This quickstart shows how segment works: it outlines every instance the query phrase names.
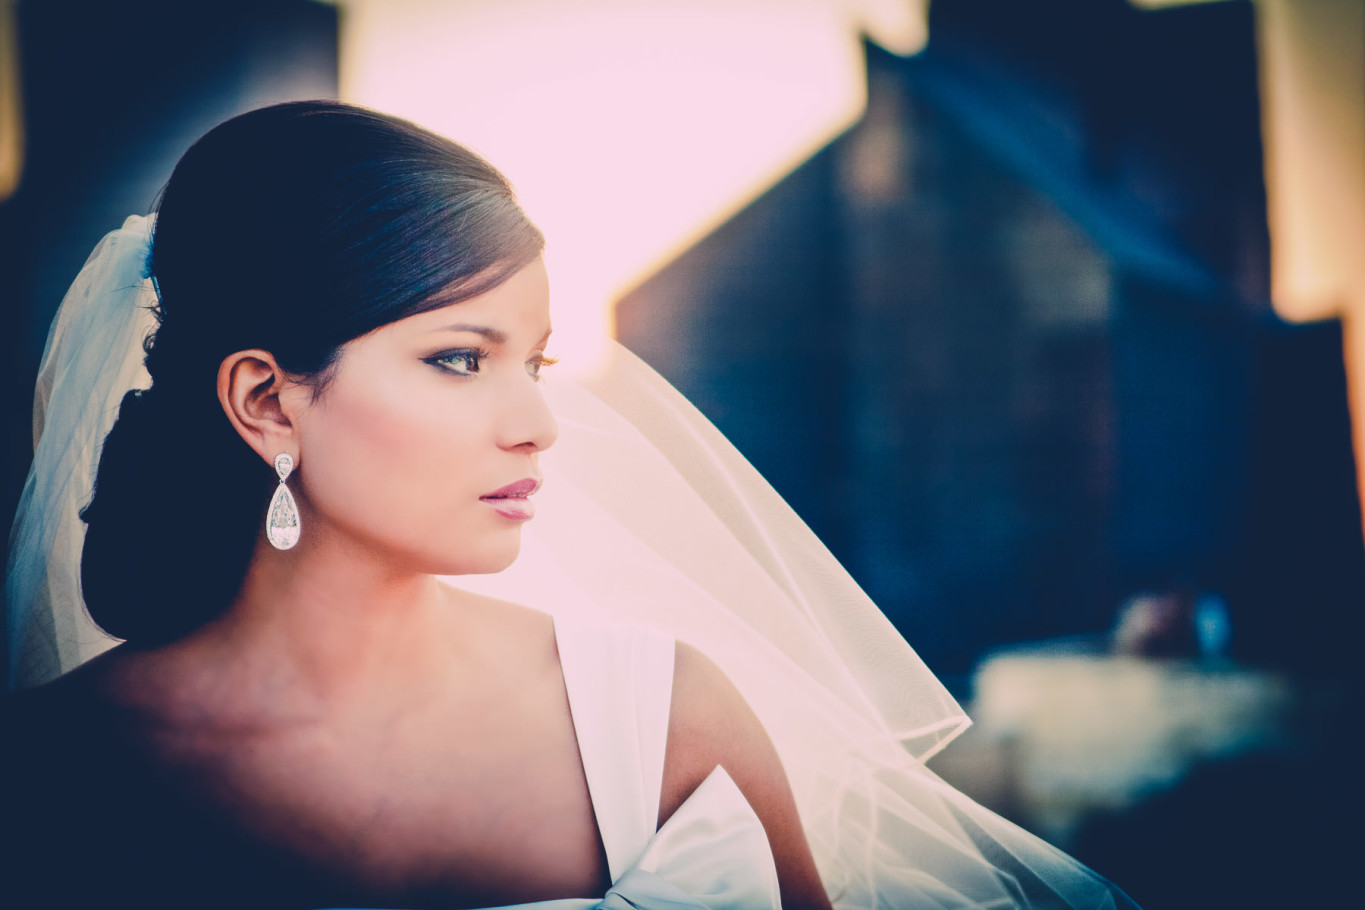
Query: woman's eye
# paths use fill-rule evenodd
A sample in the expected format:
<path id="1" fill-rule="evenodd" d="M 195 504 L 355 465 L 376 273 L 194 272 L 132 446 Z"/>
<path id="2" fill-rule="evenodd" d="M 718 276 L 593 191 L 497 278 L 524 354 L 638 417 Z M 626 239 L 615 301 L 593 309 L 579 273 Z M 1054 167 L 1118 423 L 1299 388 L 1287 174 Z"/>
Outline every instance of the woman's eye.
<path id="1" fill-rule="evenodd" d="M 551 366 L 558 363 L 558 358 L 550 357 L 546 356 L 542 353 L 536 353 L 531 359 L 526 362 L 526 371 L 533 379 L 540 380 L 542 367 Z"/>
<path id="2" fill-rule="evenodd" d="M 473 349 L 464 349 L 446 353 L 433 358 L 429 361 L 454 374 L 464 376 L 472 375 L 479 372 L 481 362 L 487 356 L 485 352 Z"/>

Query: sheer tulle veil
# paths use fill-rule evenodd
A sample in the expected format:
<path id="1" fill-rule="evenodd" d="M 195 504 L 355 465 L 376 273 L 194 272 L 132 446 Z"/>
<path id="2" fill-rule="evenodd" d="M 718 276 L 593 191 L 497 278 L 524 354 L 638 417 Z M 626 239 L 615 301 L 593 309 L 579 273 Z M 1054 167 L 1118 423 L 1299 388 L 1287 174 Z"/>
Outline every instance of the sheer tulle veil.
<path id="1" fill-rule="evenodd" d="M 451 578 L 449 582 L 547 610 L 654 626 L 697 646 L 720 665 L 752 705 L 776 744 L 797 797 L 805 831 L 835 905 L 847 907 L 1131 907 L 1120 891 L 1075 861 L 976 804 L 937 778 L 923 763 L 970 723 L 951 696 L 813 534 L 721 434 L 661 377 L 623 348 L 613 346 L 601 370 L 578 382 L 550 376 L 544 388 L 560 423 L 560 441 L 541 457 L 546 482 L 516 565 L 497 576 Z M 81 599 L 78 581 L 84 527 L 77 514 L 90 495 L 99 449 L 126 390 L 147 382 L 140 361 L 156 292 L 146 270 L 153 219 L 134 216 L 99 243 L 54 319 L 40 371 L 34 410 L 35 457 L 11 535 L 6 595 L 12 688 L 40 685 L 117 643 L 92 624 Z"/>
<path id="2" fill-rule="evenodd" d="M 154 218 L 133 215 L 97 244 L 62 302 L 50 329 L 37 378 L 33 416 L 34 460 L 24 485 L 10 537 L 5 592 L 11 690 L 47 681 L 118 643 L 91 622 L 79 591 L 80 564 L 86 526 L 78 517 L 92 493 L 101 444 L 114 422 L 124 393 L 151 384 L 142 362 L 143 343 L 155 326 L 152 308 L 157 298 L 147 268 Z"/>

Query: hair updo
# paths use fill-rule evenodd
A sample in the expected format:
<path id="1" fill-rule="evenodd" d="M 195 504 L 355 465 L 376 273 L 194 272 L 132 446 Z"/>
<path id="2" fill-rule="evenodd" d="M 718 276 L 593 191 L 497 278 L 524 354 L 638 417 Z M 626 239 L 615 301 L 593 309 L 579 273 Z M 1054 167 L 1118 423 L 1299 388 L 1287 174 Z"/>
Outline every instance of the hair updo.
<path id="1" fill-rule="evenodd" d="M 544 238 L 519 207 L 509 184 L 498 171 L 466 148 L 399 119 L 336 102 L 294 102 L 253 111 L 216 126 L 180 159 L 158 204 L 150 267 L 158 295 L 158 328 L 145 346 L 151 389 L 127 393 L 101 453 L 94 496 L 82 515 L 88 526 L 82 561 L 82 592 L 93 619 L 110 634 L 141 644 L 161 643 L 184 635 L 223 612 L 240 589 L 277 477 L 235 431 L 216 397 L 217 372 L 226 356 L 249 347 L 269 350 L 281 367 L 322 391 L 341 345 L 395 320 L 475 296 L 500 284 L 540 254 Z"/>

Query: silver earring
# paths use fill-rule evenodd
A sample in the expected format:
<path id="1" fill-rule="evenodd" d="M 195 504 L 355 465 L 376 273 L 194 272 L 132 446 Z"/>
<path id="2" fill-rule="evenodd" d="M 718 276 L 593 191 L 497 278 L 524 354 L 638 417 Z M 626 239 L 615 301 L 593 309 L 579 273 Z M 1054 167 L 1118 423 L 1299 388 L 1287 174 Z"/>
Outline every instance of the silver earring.
<path id="1" fill-rule="evenodd" d="M 294 467 L 294 461 L 291 455 L 281 452 L 275 457 L 274 466 L 279 479 L 279 484 L 274 493 L 267 512 L 266 529 L 268 540 L 278 550 L 287 550 L 296 545 L 300 536 L 300 516 L 294 497 L 285 482 Z"/>

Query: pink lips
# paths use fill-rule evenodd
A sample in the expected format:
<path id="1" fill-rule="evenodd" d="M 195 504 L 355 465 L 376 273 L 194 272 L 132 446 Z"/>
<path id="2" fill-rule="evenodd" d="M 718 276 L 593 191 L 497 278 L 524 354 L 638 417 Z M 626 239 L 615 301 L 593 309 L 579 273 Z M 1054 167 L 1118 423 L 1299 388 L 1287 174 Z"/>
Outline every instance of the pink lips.
<path id="1" fill-rule="evenodd" d="M 528 520 L 534 516 L 534 507 L 528 498 L 540 488 L 540 480 L 533 478 L 526 478 L 507 485 L 492 493 L 480 497 L 481 500 L 489 504 L 503 517 L 514 520 Z"/>

